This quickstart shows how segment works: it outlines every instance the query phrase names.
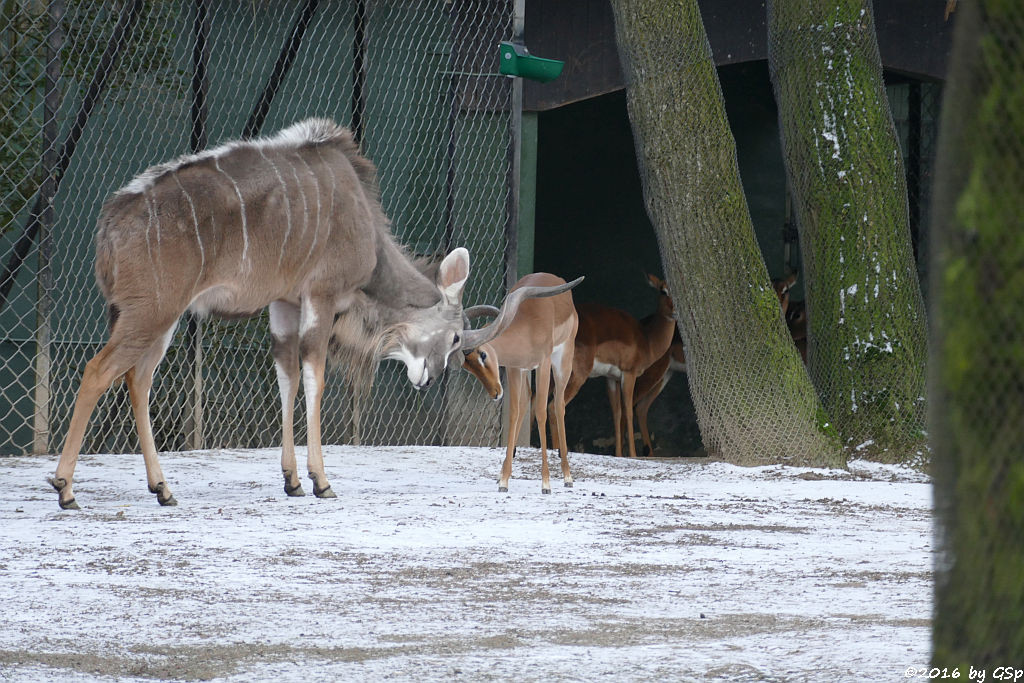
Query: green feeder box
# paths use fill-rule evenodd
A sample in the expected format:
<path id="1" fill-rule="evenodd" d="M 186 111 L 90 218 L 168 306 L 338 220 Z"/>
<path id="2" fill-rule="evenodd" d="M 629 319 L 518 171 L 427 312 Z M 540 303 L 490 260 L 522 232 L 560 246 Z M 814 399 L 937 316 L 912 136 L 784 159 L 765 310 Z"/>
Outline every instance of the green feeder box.
<path id="1" fill-rule="evenodd" d="M 503 41 L 499 45 L 499 72 L 504 75 L 511 76 L 518 76 L 544 83 L 550 82 L 559 76 L 563 67 L 563 61 L 531 56 L 525 46 Z"/>

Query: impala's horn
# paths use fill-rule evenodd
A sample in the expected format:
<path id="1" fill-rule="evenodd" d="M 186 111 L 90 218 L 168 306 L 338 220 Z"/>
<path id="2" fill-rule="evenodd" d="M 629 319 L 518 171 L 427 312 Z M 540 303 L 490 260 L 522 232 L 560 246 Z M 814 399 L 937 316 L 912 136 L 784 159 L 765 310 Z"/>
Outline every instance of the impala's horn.
<path id="1" fill-rule="evenodd" d="M 508 294 L 500 310 L 490 306 L 474 306 L 464 311 L 464 319 L 467 323 L 463 332 L 461 347 L 463 351 L 468 351 L 476 348 L 490 341 L 499 335 L 511 324 L 521 303 L 528 298 L 534 298 L 555 296 L 567 292 L 584 280 L 582 276 L 573 281 L 565 284 L 550 287 L 528 286 L 515 289 Z M 491 324 L 479 329 L 469 329 L 467 320 L 485 315 L 494 315 L 496 319 Z"/>
<path id="2" fill-rule="evenodd" d="M 471 321 L 480 317 L 492 317 L 496 318 L 501 312 L 497 307 L 489 305 L 477 305 L 463 310 L 464 330 L 470 330 L 472 326 Z"/>

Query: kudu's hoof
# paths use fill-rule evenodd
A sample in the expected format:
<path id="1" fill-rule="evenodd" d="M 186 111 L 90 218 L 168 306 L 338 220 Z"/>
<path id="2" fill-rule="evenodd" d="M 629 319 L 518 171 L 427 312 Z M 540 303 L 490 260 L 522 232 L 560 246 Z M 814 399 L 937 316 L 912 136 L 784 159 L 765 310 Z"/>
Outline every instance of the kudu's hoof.
<path id="1" fill-rule="evenodd" d="M 320 489 L 317 478 L 314 474 L 310 473 L 309 477 L 313 481 L 314 485 L 313 491 L 315 496 L 322 499 L 330 499 L 337 498 L 336 494 L 331 489 L 330 484 Z"/>
<path id="2" fill-rule="evenodd" d="M 149 487 L 149 491 L 157 496 L 157 500 L 160 505 L 169 507 L 178 505 L 177 501 L 169 491 L 165 482 L 160 482 L 154 487 Z"/>
<path id="3" fill-rule="evenodd" d="M 287 496 L 292 497 L 302 497 L 306 495 L 302 487 L 301 483 L 296 483 L 293 487 L 289 484 L 292 474 L 289 470 L 284 473 L 284 490 Z"/>
<path id="4" fill-rule="evenodd" d="M 60 495 L 67 486 L 67 480 L 62 478 L 50 477 L 46 479 L 50 484 L 59 494 L 58 499 L 59 507 L 63 510 L 81 510 L 74 497 L 67 500 L 62 500 Z"/>

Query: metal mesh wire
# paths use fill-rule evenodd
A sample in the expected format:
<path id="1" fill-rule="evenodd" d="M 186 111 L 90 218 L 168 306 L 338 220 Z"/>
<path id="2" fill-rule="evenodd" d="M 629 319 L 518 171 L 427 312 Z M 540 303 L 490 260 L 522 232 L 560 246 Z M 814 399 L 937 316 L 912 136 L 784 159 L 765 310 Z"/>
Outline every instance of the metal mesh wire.
<path id="1" fill-rule="evenodd" d="M 1024 627 L 1019 616 L 1024 608 L 1024 326 L 1024 59 L 1024 3 L 981 0 L 957 5 L 954 47 L 942 120 L 933 209 L 935 220 L 931 280 L 932 319 L 929 424 L 934 453 L 937 546 L 933 665 L 967 673 L 1009 673 L 1024 652 Z"/>
<path id="2" fill-rule="evenodd" d="M 501 0 L 400 2 L 260 1 L 103 2 L 99 0 L 3 3 L 0 148 L 0 261 L 6 289 L 0 305 L 0 453 L 49 452 L 60 446 L 85 362 L 101 348 L 107 333 L 102 301 L 93 279 L 93 234 L 100 205 L 109 194 L 149 166 L 205 145 L 238 138 L 260 118 L 257 102 L 279 73 L 281 80 L 258 132 L 269 134 L 306 116 L 327 116 L 356 130 L 366 155 L 378 165 L 383 205 L 397 237 L 419 255 L 437 255 L 459 245 L 471 250 L 472 272 L 465 297 L 466 303 L 494 303 L 504 294 L 506 224 L 510 219 L 512 86 L 497 73 L 497 41 L 512 34 L 512 3 Z M 280 407 L 264 315 L 242 322 L 183 320 L 157 375 L 151 405 L 158 447 L 165 449 L 272 446 L 280 442 Z M 441 386 L 425 394 L 410 390 L 401 369 L 384 364 L 364 408 L 354 407 L 339 376 L 329 380 L 323 406 L 324 442 L 399 443 L 495 443 L 500 435 L 500 414 L 461 373 L 452 372 Z M 123 452 L 138 448 L 125 389 L 115 387 L 96 408 L 83 452 Z M 83 125 L 64 170 L 59 155 L 74 135 L 76 120 Z M 204 126 L 196 126 L 196 91 L 205 93 Z M 58 168 L 56 193 L 43 186 L 47 168 Z M 23 237 L 34 216 L 40 217 L 38 235 Z M 302 405 L 296 415 L 297 439 L 304 439 Z M 206 82 L 197 79 L 196 63 L 205 64 Z M 19 264 L 18 243 L 28 247 Z"/>
<path id="3" fill-rule="evenodd" d="M 885 92 L 870 0 L 840 0 L 824 3 L 808 0 L 773 0 L 768 3 L 769 60 L 778 108 L 785 160 L 800 234 L 807 299 L 809 372 L 826 411 L 835 422 L 847 447 L 858 453 L 888 460 L 924 460 L 924 423 L 925 314 L 912 247 L 903 159 Z"/>

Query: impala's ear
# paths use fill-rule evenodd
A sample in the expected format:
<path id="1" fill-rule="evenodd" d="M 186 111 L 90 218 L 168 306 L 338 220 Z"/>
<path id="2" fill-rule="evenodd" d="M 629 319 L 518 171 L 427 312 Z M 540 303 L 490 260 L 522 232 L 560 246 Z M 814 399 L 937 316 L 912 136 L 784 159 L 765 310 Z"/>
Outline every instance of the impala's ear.
<path id="1" fill-rule="evenodd" d="M 441 262 L 438 272 L 437 285 L 446 303 L 451 304 L 461 304 L 462 293 L 469 275 L 469 253 L 467 249 L 460 247 L 455 249 Z"/>

